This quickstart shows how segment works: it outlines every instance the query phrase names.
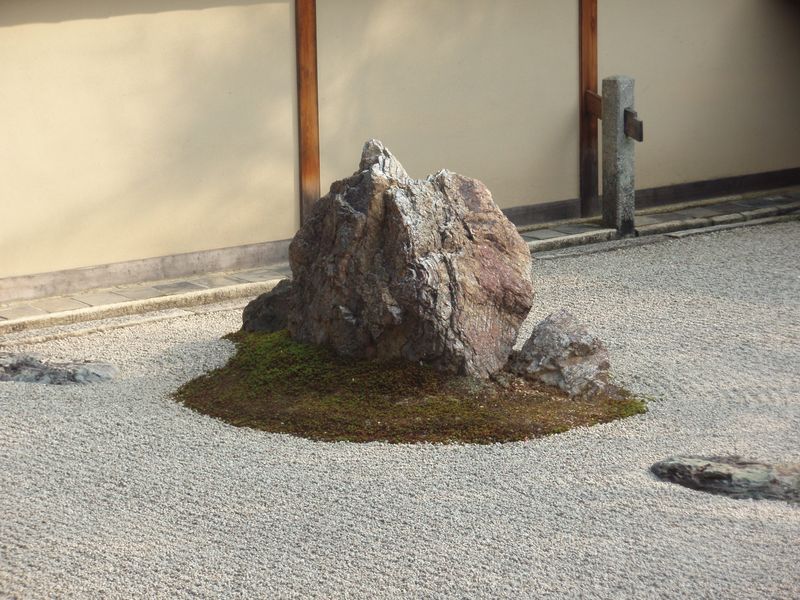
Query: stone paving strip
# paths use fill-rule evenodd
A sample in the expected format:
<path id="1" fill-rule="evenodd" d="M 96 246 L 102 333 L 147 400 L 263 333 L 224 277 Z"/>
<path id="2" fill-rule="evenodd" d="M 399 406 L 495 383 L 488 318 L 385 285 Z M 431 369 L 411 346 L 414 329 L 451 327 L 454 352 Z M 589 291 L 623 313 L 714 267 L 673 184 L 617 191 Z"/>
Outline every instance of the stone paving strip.
<path id="1" fill-rule="evenodd" d="M 290 273 L 288 264 L 277 264 L 271 266 L 228 273 L 205 275 L 186 279 L 151 283 L 140 286 L 125 286 L 76 294 L 71 296 L 48 298 L 10 305 L 0 306 L 0 335 L 15 331 L 73 323 L 172 308 L 178 308 L 212 303 L 239 298 L 249 298 L 269 290 Z"/>
<path id="2" fill-rule="evenodd" d="M 644 211 L 636 215 L 636 232 L 638 237 L 725 226 L 729 227 L 771 223 L 800 218 L 800 191 L 791 190 L 783 193 L 751 197 L 737 197 L 738 199 L 717 199 L 716 203 L 699 205 L 695 203 L 667 209 L 663 207 Z M 615 229 L 602 227 L 598 218 L 593 218 L 546 225 L 539 228 L 524 228 L 521 233 L 533 254 L 557 249 L 611 241 L 619 238 Z"/>
<path id="3" fill-rule="evenodd" d="M 287 262 L 258 268 L 122 286 L 99 290 L 91 290 L 62 297 L 54 297 L 0 305 L 0 335 L 15 331 L 116 316 L 203 304 L 229 299 L 250 297 L 269 290 L 281 279 L 292 276 Z M 731 227 L 765 224 L 800 218 L 800 188 L 792 188 L 768 193 L 740 195 L 643 210 L 636 214 L 637 236 L 679 238 Z M 630 238 L 619 245 L 616 230 L 602 227 L 597 218 L 549 223 L 520 229 L 521 234 L 537 257 L 546 252 L 579 246 L 600 245 L 598 251 L 636 244 Z"/>

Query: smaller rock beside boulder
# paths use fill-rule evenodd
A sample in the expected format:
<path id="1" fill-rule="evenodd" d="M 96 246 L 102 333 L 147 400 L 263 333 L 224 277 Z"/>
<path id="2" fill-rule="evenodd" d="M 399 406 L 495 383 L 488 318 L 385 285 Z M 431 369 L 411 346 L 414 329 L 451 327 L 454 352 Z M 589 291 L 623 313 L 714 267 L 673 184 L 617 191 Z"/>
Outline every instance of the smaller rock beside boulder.
<path id="1" fill-rule="evenodd" d="M 508 364 L 508 370 L 521 376 L 560 388 L 572 397 L 592 397 L 602 394 L 616 395 L 618 388 L 609 382 L 609 371 L 610 367 L 608 351 L 602 341 L 590 332 L 568 310 L 562 310 L 548 316 L 535 327 L 531 335 L 520 350 L 512 355 Z"/>
<path id="2" fill-rule="evenodd" d="M 46 363 L 39 356 L 31 354 L 22 354 L 0 353 L 0 381 L 9 381 L 29 383 L 38 383 L 59 385 L 76 383 L 81 384 L 97 383 L 113 379 L 117 375 L 118 371 L 114 365 L 100 362 Z"/>
<path id="3" fill-rule="evenodd" d="M 769 499 L 800 503 L 800 463 L 781 465 L 772 465 L 765 463 L 745 460 L 738 456 L 714 456 L 710 457 L 690 456 L 677 456 L 655 463 L 651 468 L 651 472 L 661 479 L 693 489 L 740 499 Z"/>
<path id="4" fill-rule="evenodd" d="M 242 329 L 247 332 L 275 332 L 286 328 L 288 323 L 288 315 L 292 298 L 292 282 L 288 279 L 283 279 L 273 289 L 260 295 L 249 303 L 243 311 L 243 324 Z"/>

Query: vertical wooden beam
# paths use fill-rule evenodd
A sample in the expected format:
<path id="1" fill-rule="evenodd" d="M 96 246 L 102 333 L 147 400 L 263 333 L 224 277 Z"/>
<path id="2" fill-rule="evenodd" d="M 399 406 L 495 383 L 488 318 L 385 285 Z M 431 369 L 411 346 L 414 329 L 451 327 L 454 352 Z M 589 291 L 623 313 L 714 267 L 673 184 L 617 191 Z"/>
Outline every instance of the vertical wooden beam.
<path id="1" fill-rule="evenodd" d="M 298 102 L 299 157 L 300 213 L 301 224 L 306 220 L 314 203 L 320 199 L 320 168 L 317 57 L 316 10 L 316 0 L 296 0 L 295 9 L 297 89 Z"/>
<path id="2" fill-rule="evenodd" d="M 597 41 L 597 0 L 579 0 L 580 4 L 580 117 L 579 169 L 581 216 L 585 217 L 590 216 L 597 206 L 596 199 L 598 195 L 598 125 L 596 116 L 590 111 L 587 100 L 587 92 L 597 93 L 598 82 Z"/>

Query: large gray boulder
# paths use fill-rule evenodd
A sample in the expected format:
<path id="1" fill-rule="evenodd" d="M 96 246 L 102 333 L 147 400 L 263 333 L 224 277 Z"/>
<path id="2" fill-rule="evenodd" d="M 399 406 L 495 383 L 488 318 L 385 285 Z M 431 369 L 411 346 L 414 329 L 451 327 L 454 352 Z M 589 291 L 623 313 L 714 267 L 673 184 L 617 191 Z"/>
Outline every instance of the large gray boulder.
<path id="1" fill-rule="evenodd" d="M 98 362 L 65 362 L 61 363 L 45 362 L 37 355 L 27 354 L 0 353 L 0 381 L 7 381 L 61 385 L 66 384 L 86 384 L 104 382 L 112 379 L 117 375 L 118 371 L 116 367 L 108 363 Z"/>
<path id="2" fill-rule="evenodd" d="M 399 162 L 378 140 L 366 142 L 357 173 L 333 184 L 290 244 L 290 260 L 294 281 L 294 301 L 287 324 L 294 340 L 329 346 L 342 355 L 387 359 L 398 358 L 429 363 L 440 370 L 485 378 L 504 367 L 519 329 L 532 304 L 531 259 L 527 244 L 495 204 L 488 189 L 479 181 L 443 170 L 423 180 L 411 179 Z"/>
<path id="3" fill-rule="evenodd" d="M 651 468 L 652 473 L 661 479 L 694 489 L 739 499 L 762 499 L 783 500 L 792 503 L 800 503 L 800 464 L 771 465 L 763 462 L 745 460 L 737 456 L 714 456 L 710 457 L 688 456 L 676 456 L 654 464 Z"/>
<path id="4" fill-rule="evenodd" d="M 567 310 L 561 310 L 550 315 L 538 324 L 520 350 L 511 357 L 508 366 L 508 370 L 521 376 L 552 386 L 558 387 L 573 397 L 591 398 L 603 393 L 611 395 L 617 392 L 617 388 L 609 382 L 609 373 L 610 365 L 608 352 L 602 341 L 593 334 Z"/>

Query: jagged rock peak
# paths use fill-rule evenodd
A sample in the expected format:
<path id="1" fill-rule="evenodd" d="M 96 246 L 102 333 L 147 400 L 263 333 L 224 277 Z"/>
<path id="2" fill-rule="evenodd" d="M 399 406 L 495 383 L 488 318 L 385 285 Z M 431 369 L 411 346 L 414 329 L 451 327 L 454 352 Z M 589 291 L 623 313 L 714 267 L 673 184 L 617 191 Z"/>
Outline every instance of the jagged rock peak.
<path id="1" fill-rule="evenodd" d="M 370 139 L 363 146 L 359 168 L 360 171 L 366 171 L 376 169 L 388 177 L 396 179 L 407 179 L 409 176 L 403 166 L 397 159 L 381 141 L 374 139 Z"/>

